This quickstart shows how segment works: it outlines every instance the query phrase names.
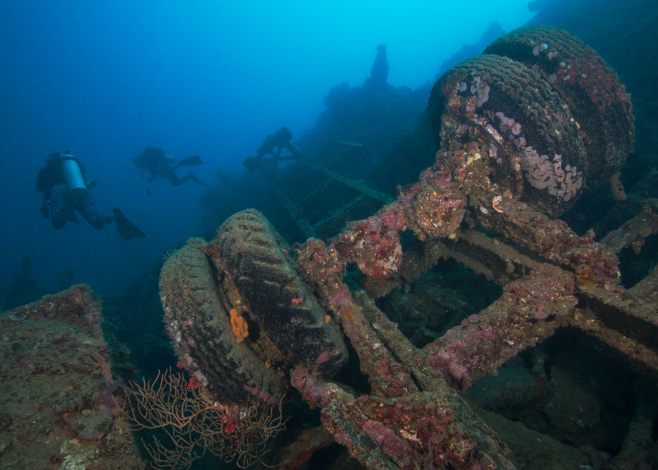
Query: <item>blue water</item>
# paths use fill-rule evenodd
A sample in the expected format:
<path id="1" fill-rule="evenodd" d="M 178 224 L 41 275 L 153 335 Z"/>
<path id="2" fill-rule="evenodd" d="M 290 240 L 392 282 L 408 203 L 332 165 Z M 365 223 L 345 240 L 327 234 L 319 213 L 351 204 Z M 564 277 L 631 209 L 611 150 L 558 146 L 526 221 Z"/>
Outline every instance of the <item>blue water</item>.
<path id="1" fill-rule="evenodd" d="M 217 167 L 228 173 L 243 171 L 242 158 L 254 154 L 264 136 L 286 125 L 299 137 L 312 126 L 324 108 L 323 99 L 330 88 L 344 82 L 358 87 L 369 74 L 377 44 L 388 44 L 389 84 L 414 88 L 434 79 L 442 61 L 458 51 L 462 44 L 476 42 L 491 21 L 497 21 L 508 31 L 523 24 L 533 15 L 526 8 L 527 0 L 453 2 L 421 1 L 402 6 L 400 2 L 370 1 L 355 2 L 187 1 L 116 1 L 110 2 L 5 0 L 0 7 L 0 152 L 0 305 L 24 255 L 33 258 L 33 274 L 39 285 L 52 289 L 60 272 L 74 267 L 77 281 L 88 283 L 100 293 L 116 290 L 136 279 L 176 242 L 197 235 L 204 212 L 197 205 L 203 188 L 191 182 L 178 188 L 161 179 L 150 185 L 152 196 L 145 194 L 149 186 L 131 160 L 146 146 L 156 146 L 181 158 L 198 153 L 206 164 L 192 169 L 201 178 L 213 183 Z M 41 198 L 34 188 L 35 179 L 48 154 L 68 149 L 85 163 L 88 178 L 99 182 L 92 194 L 103 212 L 117 206 L 148 235 L 148 239 L 125 242 L 111 225 L 97 232 L 84 222 L 56 231 L 40 213 Z"/>

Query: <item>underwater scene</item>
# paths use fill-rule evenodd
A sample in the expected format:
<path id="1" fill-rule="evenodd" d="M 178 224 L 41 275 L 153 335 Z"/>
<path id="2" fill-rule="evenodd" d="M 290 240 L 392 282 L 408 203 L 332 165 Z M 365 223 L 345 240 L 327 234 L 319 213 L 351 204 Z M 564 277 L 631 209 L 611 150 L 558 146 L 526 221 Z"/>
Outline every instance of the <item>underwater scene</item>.
<path id="1" fill-rule="evenodd" d="M 656 0 L 512 0 L 501 2 L 348 2 L 161 0 L 103 2 L 8 0 L 1 4 L 0 192 L 0 469 L 71 470 L 206 469 L 452 469 L 647 470 L 658 468 L 658 7 Z"/>

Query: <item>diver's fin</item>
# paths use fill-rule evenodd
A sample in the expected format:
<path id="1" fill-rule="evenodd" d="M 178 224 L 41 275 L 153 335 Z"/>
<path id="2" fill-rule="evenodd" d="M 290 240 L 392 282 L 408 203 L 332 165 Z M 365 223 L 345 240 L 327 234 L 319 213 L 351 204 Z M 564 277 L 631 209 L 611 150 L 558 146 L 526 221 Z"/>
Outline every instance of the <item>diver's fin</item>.
<path id="1" fill-rule="evenodd" d="M 176 167 L 185 166 L 195 166 L 202 165 L 203 163 L 199 155 L 195 155 L 186 158 L 177 163 Z"/>
<path id="2" fill-rule="evenodd" d="M 210 185 L 197 177 L 191 171 L 188 176 L 189 176 L 189 178 L 196 182 L 198 184 L 204 186 L 209 187 Z"/>
<path id="3" fill-rule="evenodd" d="M 117 208 L 112 209 L 118 233 L 125 240 L 130 240 L 134 238 L 146 238 L 146 235 L 126 218 L 122 211 Z"/>

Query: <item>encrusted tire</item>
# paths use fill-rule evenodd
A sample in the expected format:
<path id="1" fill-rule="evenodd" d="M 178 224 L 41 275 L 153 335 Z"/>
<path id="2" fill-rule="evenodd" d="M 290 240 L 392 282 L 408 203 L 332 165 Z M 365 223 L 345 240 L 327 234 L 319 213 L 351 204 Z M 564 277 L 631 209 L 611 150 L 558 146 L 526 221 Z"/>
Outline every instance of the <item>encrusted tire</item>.
<path id="1" fill-rule="evenodd" d="M 255 348 L 252 342 L 239 342 L 233 332 L 227 307 L 227 301 L 215 276 L 212 265 L 204 252 L 205 242 L 196 239 L 190 241 L 188 245 L 173 254 L 163 266 L 160 277 L 160 287 L 166 327 L 178 356 L 188 371 L 214 395 L 217 400 L 225 404 L 244 403 L 253 394 L 267 401 L 283 397 L 289 385 L 283 372 L 267 364 L 267 356 L 263 347 Z"/>
<path id="2" fill-rule="evenodd" d="M 630 97 L 617 75 L 593 49 L 574 36 L 558 28 L 546 26 L 530 26 L 520 28 L 500 37 L 486 48 L 484 53 L 505 56 L 535 69 L 557 90 L 568 105 L 574 117 L 579 124 L 588 156 L 589 172 L 586 184 L 591 190 L 605 182 L 620 169 L 632 148 L 635 131 Z"/>
<path id="3" fill-rule="evenodd" d="M 442 76 L 431 91 L 429 110 L 437 144 L 443 140 L 454 146 L 461 141 L 465 145 L 474 139 L 484 143 L 485 154 L 474 156 L 484 159 L 491 170 L 490 178 L 502 188 L 507 188 L 523 200 L 552 217 L 560 215 L 573 205 L 581 193 L 587 172 L 587 158 L 578 126 L 569 109 L 560 96 L 540 74 L 521 63 L 497 55 L 480 55 L 459 64 Z M 524 181 L 522 187 L 512 187 L 510 181 Z M 438 162 L 447 166 L 450 162 Z"/>
<path id="4" fill-rule="evenodd" d="M 276 346 L 291 365 L 301 364 L 326 376 L 334 375 L 347 361 L 347 350 L 338 328 L 334 322 L 330 322 L 316 299 L 299 277 L 291 261 L 286 244 L 266 218 L 254 210 L 245 210 L 230 217 L 219 230 L 216 245 L 218 252 L 211 257 L 219 270 L 225 269 L 240 296 L 240 300 L 245 303 L 243 309 L 260 328 L 260 333 L 266 335 Z"/>

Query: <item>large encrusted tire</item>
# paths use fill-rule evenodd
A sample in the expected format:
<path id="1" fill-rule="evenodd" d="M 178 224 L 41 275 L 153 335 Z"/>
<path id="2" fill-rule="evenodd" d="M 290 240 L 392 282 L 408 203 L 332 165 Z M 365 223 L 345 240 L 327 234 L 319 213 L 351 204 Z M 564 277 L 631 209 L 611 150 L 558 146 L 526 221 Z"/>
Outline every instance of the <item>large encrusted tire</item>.
<path id="1" fill-rule="evenodd" d="M 173 254 L 163 266 L 160 277 L 160 287 L 166 327 L 177 354 L 187 370 L 213 394 L 217 400 L 224 404 L 237 404 L 246 402 L 251 395 L 257 395 L 266 400 L 283 397 L 289 385 L 283 373 L 268 365 L 264 354 L 250 342 L 239 343 L 233 332 L 225 296 L 217 282 L 210 262 L 203 250 L 205 242 L 195 238 L 189 244 Z"/>
<path id="2" fill-rule="evenodd" d="M 474 157 L 484 159 L 491 169 L 490 178 L 503 188 L 508 187 L 515 195 L 550 216 L 558 216 L 572 206 L 583 190 L 583 184 L 588 171 L 587 158 L 577 124 L 561 97 L 540 74 L 520 63 L 505 57 L 493 55 L 480 55 L 459 64 L 442 76 L 432 90 L 429 105 L 430 116 L 437 144 L 443 140 L 452 144 L 476 140 L 485 144 L 486 154 L 478 154 Z M 525 181 L 522 187 L 510 187 L 510 181 Z M 438 162 L 449 166 L 451 162 Z"/>
<path id="3" fill-rule="evenodd" d="M 593 49 L 574 36 L 558 28 L 538 25 L 520 28 L 500 37 L 486 48 L 484 53 L 505 56 L 535 69 L 557 90 L 568 105 L 574 117 L 579 124 L 588 156 L 589 171 L 587 181 L 588 188 L 593 189 L 606 181 L 620 169 L 632 148 L 635 131 L 630 97 L 617 75 Z"/>
<path id="4" fill-rule="evenodd" d="M 280 350 L 291 365 L 301 364 L 326 376 L 333 375 L 343 366 L 347 358 L 347 351 L 339 330 L 335 323 L 326 321 L 326 314 L 295 270 L 289 256 L 287 246 L 267 219 L 254 210 L 245 210 L 230 217 L 218 231 L 217 244 L 219 255 L 212 255 L 218 269 L 224 268 L 235 286 L 254 321 L 260 329 Z"/>

